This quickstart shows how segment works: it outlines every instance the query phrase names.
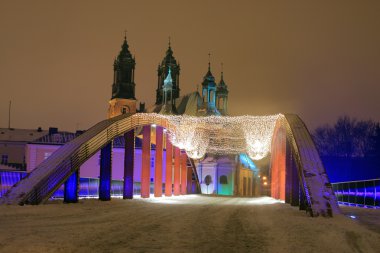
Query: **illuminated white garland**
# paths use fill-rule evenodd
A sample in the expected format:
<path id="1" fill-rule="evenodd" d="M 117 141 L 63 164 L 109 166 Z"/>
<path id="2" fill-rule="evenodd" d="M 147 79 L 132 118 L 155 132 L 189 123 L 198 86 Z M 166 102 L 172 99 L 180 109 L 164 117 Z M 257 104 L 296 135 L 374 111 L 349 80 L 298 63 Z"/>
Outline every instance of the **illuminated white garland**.
<path id="1" fill-rule="evenodd" d="M 169 137 L 173 145 L 187 151 L 188 156 L 194 159 L 201 159 L 206 153 L 217 154 L 233 154 L 246 153 L 254 160 L 259 160 L 266 156 L 270 151 L 272 137 L 276 122 L 280 118 L 284 116 L 280 114 L 267 116 L 238 116 L 234 117 L 226 116 L 215 116 L 199 117 L 183 115 L 164 115 L 152 113 L 134 114 L 134 116 L 155 121 L 166 120 Z"/>

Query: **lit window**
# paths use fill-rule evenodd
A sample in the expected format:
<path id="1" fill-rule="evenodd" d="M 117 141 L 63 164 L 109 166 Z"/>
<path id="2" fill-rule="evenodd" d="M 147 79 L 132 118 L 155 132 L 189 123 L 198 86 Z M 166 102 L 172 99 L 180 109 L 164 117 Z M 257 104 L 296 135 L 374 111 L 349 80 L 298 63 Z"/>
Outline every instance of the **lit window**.
<path id="1" fill-rule="evenodd" d="M 8 164 L 8 155 L 7 154 L 3 154 L 1 157 L 1 164 Z"/>
<path id="2" fill-rule="evenodd" d="M 215 93 L 212 89 L 210 92 L 210 102 L 213 103 L 215 102 L 215 98 L 214 100 L 215 96 Z"/>
<path id="3" fill-rule="evenodd" d="M 44 160 L 46 160 L 51 154 L 51 152 L 45 152 L 44 155 Z"/>
<path id="4" fill-rule="evenodd" d="M 219 179 L 220 183 L 221 184 L 228 184 L 228 180 L 226 175 L 222 175 L 222 177 L 221 175 Z"/>

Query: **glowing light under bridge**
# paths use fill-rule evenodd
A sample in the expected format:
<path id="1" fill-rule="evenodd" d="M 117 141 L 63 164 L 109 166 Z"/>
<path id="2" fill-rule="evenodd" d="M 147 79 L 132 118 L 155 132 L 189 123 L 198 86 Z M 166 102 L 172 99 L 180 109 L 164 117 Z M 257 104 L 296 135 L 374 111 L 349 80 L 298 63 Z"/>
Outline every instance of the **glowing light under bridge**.
<path id="1" fill-rule="evenodd" d="M 152 113 L 136 114 L 139 118 L 162 120 L 167 121 L 167 131 L 170 139 L 174 146 L 186 150 L 188 156 L 194 159 L 201 159 L 206 153 L 219 154 L 234 154 L 247 153 L 252 160 L 259 160 L 263 158 L 270 152 L 272 137 L 276 122 L 284 117 L 282 114 L 263 116 L 238 116 L 234 117 L 226 116 L 215 116 L 199 117 L 183 115 L 179 116 L 175 115 L 164 115 Z"/>

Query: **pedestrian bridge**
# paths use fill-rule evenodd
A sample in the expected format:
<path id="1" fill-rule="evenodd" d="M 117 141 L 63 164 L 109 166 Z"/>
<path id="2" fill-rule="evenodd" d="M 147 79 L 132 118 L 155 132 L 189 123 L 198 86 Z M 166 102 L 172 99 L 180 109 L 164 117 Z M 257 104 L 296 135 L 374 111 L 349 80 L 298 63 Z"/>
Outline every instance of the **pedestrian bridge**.
<path id="1" fill-rule="evenodd" d="M 149 197 L 149 189 L 150 185 L 149 176 L 151 126 L 156 126 L 156 156 L 162 156 L 162 144 L 163 136 L 167 134 L 166 147 L 171 149 L 173 144 L 175 161 L 174 170 L 174 195 L 186 194 L 187 161 L 180 164 L 180 157 L 186 156 L 191 159 L 200 159 L 207 153 L 225 154 L 246 153 L 253 159 L 259 159 L 271 152 L 270 178 L 271 182 L 271 196 L 307 211 L 312 216 L 331 216 L 339 211 L 336 199 L 320 158 L 312 139 L 305 125 L 297 115 L 291 114 L 258 117 L 254 116 L 226 117 L 214 116 L 206 117 L 170 116 L 151 113 L 139 113 L 135 114 L 126 114 L 102 121 L 95 125 L 78 137 L 60 148 L 44 161 L 30 174 L 11 188 L 0 200 L 0 204 L 39 204 L 45 202 L 65 182 L 65 202 L 77 202 L 78 171 L 81 165 L 101 149 L 101 161 L 99 199 L 104 200 L 110 200 L 110 188 L 112 161 L 112 141 L 115 137 L 124 135 L 125 139 L 124 184 L 123 198 L 133 198 L 133 164 L 134 136 L 142 133 L 143 141 L 143 148 L 141 192 L 141 197 Z M 155 186 L 155 196 L 162 196 L 162 190 Z M 172 187 L 171 182 L 165 187 Z"/>

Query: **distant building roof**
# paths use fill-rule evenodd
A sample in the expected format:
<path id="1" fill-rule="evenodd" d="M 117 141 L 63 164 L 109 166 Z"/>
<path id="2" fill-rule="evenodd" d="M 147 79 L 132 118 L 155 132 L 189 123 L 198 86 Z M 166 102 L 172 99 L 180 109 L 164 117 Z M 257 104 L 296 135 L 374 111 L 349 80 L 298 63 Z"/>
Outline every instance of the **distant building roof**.
<path id="1" fill-rule="evenodd" d="M 192 116 L 196 116 L 197 114 L 198 104 L 202 101 L 198 92 L 193 92 L 183 96 L 179 97 L 175 102 L 177 113 L 181 115 L 184 114 Z M 162 105 L 161 104 L 159 105 L 154 105 L 151 107 L 147 108 L 147 112 L 150 113 L 159 113 L 161 109 Z"/>
<path id="2" fill-rule="evenodd" d="M 50 133 L 44 135 L 39 138 L 32 141 L 30 142 L 32 143 L 37 144 L 54 144 L 61 145 L 66 143 L 72 140 L 81 134 L 82 132 L 73 133 L 71 132 L 59 131 L 61 132 L 52 133 L 48 134 Z"/>
<path id="3" fill-rule="evenodd" d="M 33 141 L 45 135 L 49 132 L 48 130 L 34 129 L 28 129 L 0 128 L 0 141 L 4 141 L 23 142 L 28 142 Z"/>
<path id="4" fill-rule="evenodd" d="M 37 139 L 29 143 L 34 144 L 39 144 L 58 145 L 63 145 L 77 137 L 84 132 L 71 133 L 73 132 L 59 132 L 52 134 L 48 134 Z M 113 141 L 113 147 L 116 148 L 124 148 L 125 144 L 125 141 L 123 136 L 117 136 Z M 136 138 L 135 143 L 135 148 L 141 148 L 142 146 L 142 141 L 140 138 Z M 153 143 L 151 147 L 151 148 L 155 150 L 155 146 Z"/>

